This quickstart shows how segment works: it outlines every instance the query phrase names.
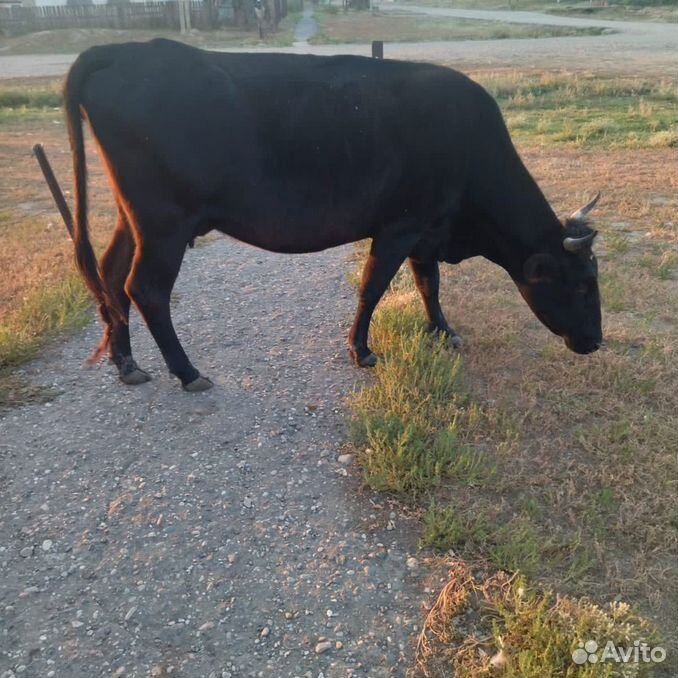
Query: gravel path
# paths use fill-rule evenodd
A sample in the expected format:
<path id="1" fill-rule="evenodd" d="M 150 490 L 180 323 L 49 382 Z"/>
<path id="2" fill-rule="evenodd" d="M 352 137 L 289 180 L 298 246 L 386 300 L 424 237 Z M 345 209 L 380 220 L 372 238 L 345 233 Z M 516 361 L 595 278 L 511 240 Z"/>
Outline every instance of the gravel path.
<path id="1" fill-rule="evenodd" d="M 338 459 L 344 434 L 344 398 L 366 376 L 349 364 L 344 340 L 354 306 L 354 292 L 346 280 L 348 249 L 301 256 L 273 255 L 223 238 L 188 252 L 177 287 L 175 310 L 176 325 L 197 365 L 216 382 L 213 391 L 188 395 L 168 375 L 147 330 L 135 319 L 132 332 L 138 361 L 155 375 L 150 385 L 124 388 L 107 364 L 85 370 L 81 364 L 100 335 L 96 324 L 22 369 L 25 376 L 62 394 L 49 403 L 21 407 L 1 414 L 0 615 L 0 676 L 90 678 L 95 676 L 262 677 L 403 676 L 420 615 L 424 570 L 409 559 L 416 550 L 410 525 L 380 498 L 359 491 L 359 474 L 353 463 Z"/>
<path id="2" fill-rule="evenodd" d="M 532 12 L 512 12 L 473 10 L 458 10 L 439 8 L 381 4 L 380 12 L 415 13 L 439 16 L 487 19 L 525 23 L 539 23 L 548 25 L 603 26 L 613 31 L 609 35 L 531 39 L 477 40 L 473 41 L 402 43 L 386 43 L 385 54 L 388 58 L 435 61 L 463 69 L 471 63 L 500 67 L 512 66 L 519 67 L 562 68 L 600 72 L 643 74 L 653 78 L 666 77 L 674 78 L 676 73 L 676 53 L 678 49 L 678 24 L 642 22 L 626 22 L 568 17 L 560 17 Z M 63 75 L 77 55 L 57 55 L 28 55 L 0 56 L 0 78 Z M 302 40 L 295 47 L 263 49 L 259 51 L 298 53 L 371 55 L 370 44 L 333 45 L 311 45 Z M 237 49 L 227 49 L 226 51 L 244 51 Z"/>

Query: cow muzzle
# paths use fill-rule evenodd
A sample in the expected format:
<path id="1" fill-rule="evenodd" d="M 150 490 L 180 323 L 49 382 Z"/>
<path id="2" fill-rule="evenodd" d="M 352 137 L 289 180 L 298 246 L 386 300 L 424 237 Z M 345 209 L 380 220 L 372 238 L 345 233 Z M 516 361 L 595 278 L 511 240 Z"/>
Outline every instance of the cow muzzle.
<path id="1" fill-rule="evenodd" d="M 592 353 L 598 350 L 602 344 L 602 338 L 577 338 L 575 339 L 571 337 L 565 336 L 564 341 L 567 347 L 575 353 L 584 355 Z"/>

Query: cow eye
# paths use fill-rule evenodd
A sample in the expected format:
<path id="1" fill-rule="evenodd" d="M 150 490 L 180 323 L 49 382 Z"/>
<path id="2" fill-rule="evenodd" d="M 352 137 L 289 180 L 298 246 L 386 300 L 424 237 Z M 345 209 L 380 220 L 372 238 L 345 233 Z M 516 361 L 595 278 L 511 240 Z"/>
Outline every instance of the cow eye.
<path id="1" fill-rule="evenodd" d="M 587 282 L 581 282 L 576 288 L 576 293 L 582 295 L 587 295 L 591 293 L 592 287 L 591 283 Z"/>

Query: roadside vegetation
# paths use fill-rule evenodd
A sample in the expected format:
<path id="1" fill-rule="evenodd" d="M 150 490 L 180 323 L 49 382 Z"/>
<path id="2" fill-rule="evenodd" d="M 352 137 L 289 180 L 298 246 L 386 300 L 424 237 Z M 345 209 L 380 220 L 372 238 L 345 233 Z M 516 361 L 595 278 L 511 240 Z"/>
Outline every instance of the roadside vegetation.
<path id="1" fill-rule="evenodd" d="M 532 316 L 504 272 L 483 260 L 472 260 L 455 267 L 443 266 L 442 301 L 450 322 L 467 341 L 460 354 L 425 332 L 423 308 L 406 269 L 399 274 L 375 315 L 371 347 L 382 357 L 371 384 L 351 398 L 353 442 L 366 485 L 395 495 L 421 515 L 420 546 L 451 572 L 450 582 L 429 617 L 418 655 L 420 675 L 478 677 L 488 675 L 541 678 L 675 675 L 674 613 L 678 602 L 677 471 L 678 423 L 676 318 L 678 314 L 674 155 L 675 135 L 660 144 L 649 141 L 663 126 L 661 110 L 675 110 L 671 90 L 629 79 L 595 79 L 563 74 L 477 72 L 474 76 L 498 96 L 525 160 L 556 209 L 565 216 L 599 188 L 604 196 L 596 212 L 606 346 L 591 357 L 574 356 Z M 580 641 L 613 639 L 629 631 L 631 639 L 652 643 L 654 629 L 670 656 L 663 665 L 637 664 L 638 673 L 621 673 L 622 665 L 578 667 L 570 657 Z M 591 124 L 599 117 L 614 121 L 614 135 L 562 134 L 539 125 L 558 108 L 563 126 L 586 110 Z M 639 126 L 636 116 L 646 97 L 652 97 L 651 112 Z M 458 589 L 458 567 L 473 569 L 467 588 Z M 516 106 L 525 118 L 515 125 Z"/>
<path id="2" fill-rule="evenodd" d="M 447 41 L 458 40 L 488 40 L 493 39 L 558 37 L 576 35 L 599 35 L 606 29 L 598 28 L 585 28 L 533 25 L 477 20 L 415 16 L 398 16 L 391 13 L 356 11 L 342 12 L 334 5 L 324 5 L 314 15 L 319 27 L 319 32 L 309 40 L 313 44 L 324 44 L 367 43 L 374 39 L 389 42 Z"/>
<path id="3" fill-rule="evenodd" d="M 623 77 L 609 78 L 583 74 L 509 72 L 481 74 L 478 79 L 499 102 L 503 109 L 508 126 L 514 139 L 540 145 L 566 144 L 583 148 L 637 148 L 642 149 L 678 146 L 678 135 L 675 124 L 676 106 L 675 84 L 669 80 Z"/>
<path id="4" fill-rule="evenodd" d="M 200 48 L 249 47 L 265 46 L 270 47 L 282 47 L 292 45 L 294 28 L 300 16 L 299 12 L 291 11 L 279 24 L 277 32 L 266 32 L 262 41 L 256 29 L 249 30 L 234 28 L 226 28 L 210 31 L 193 30 L 187 36 L 175 31 L 160 29 L 155 30 L 137 29 L 122 30 L 99 28 L 57 29 L 16 36 L 3 36 L 0 32 L 0 55 L 27 54 L 76 54 L 92 46 L 96 45 L 134 41 L 146 41 L 158 37 L 162 37 L 186 43 Z"/>
<path id="5" fill-rule="evenodd" d="M 32 79 L 0 82 L 0 175 L 4 178 L 0 185 L 0 355 L 0 407 L 49 396 L 49 390 L 38 384 L 28 384 L 18 376 L 17 367 L 35 355 L 47 340 L 61 333 L 77 330 L 91 318 L 91 304 L 73 264 L 73 247 L 31 152 L 34 143 L 43 142 L 68 200 L 70 196 L 72 170 L 61 108 L 60 79 Z M 89 162 L 94 241 L 100 249 L 104 246 L 113 226 L 114 210 L 101 169 L 92 152 Z"/>
<path id="6" fill-rule="evenodd" d="M 566 0 L 559 2 L 555 0 L 402 0 L 403 4 L 479 10 L 493 10 L 530 11 L 585 18 L 598 18 L 608 20 L 678 22 L 678 7 L 675 2 L 664 0 L 612 0 L 593 2 L 586 0 Z"/>

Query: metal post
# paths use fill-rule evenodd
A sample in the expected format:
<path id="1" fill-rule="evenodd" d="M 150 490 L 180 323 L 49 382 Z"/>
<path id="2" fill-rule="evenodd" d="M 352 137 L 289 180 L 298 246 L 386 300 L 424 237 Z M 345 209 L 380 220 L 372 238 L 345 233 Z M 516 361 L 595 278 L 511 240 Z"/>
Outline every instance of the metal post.
<path id="1" fill-rule="evenodd" d="M 372 58 L 383 59 L 384 57 L 384 45 L 383 41 L 372 41 Z"/>

